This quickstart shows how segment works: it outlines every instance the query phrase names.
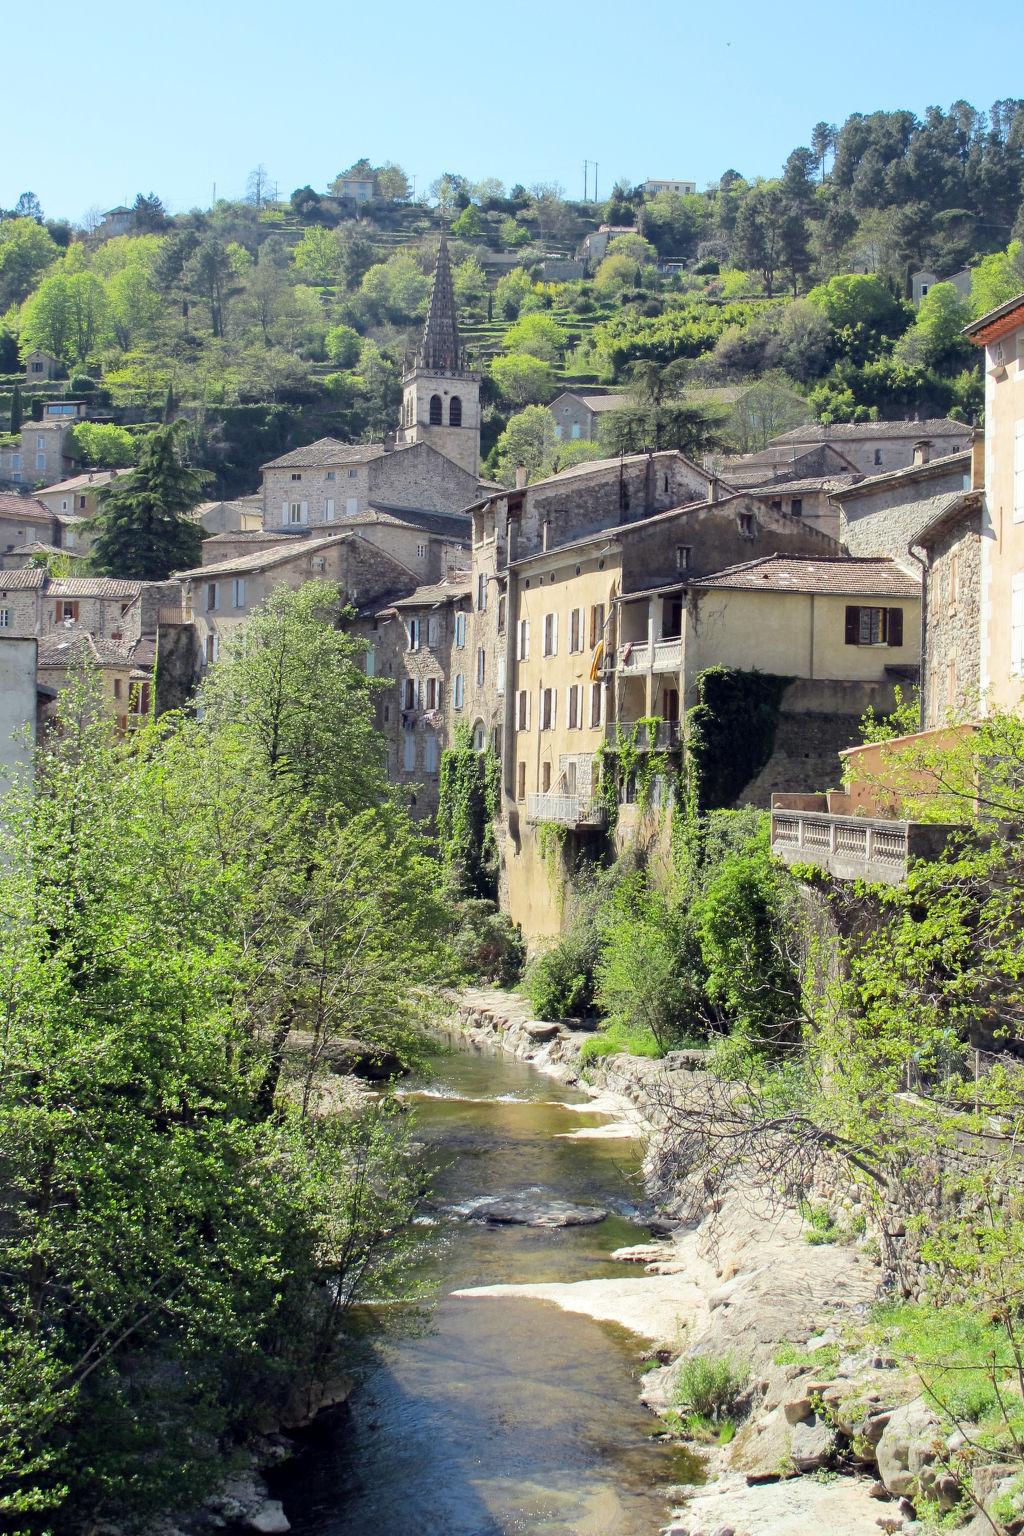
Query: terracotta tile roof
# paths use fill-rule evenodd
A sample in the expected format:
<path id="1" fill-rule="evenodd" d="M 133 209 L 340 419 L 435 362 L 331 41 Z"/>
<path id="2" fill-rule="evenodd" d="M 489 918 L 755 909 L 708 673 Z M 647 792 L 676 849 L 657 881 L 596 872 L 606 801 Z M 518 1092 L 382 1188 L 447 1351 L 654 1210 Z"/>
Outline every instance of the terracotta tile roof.
<path id="1" fill-rule="evenodd" d="M 56 546 L 36 540 L 32 540 L 12 548 L 0 555 L 0 560 L 14 556 L 23 556 L 35 554 L 57 555 L 68 554 L 68 550 L 62 550 Z"/>
<path id="2" fill-rule="evenodd" d="M 20 590 L 34 590 L 42 587 L 46 578 L 46 572 L 40 567 L 28 567 L 17 570 L 0 571 L 0 591 L 5 592 Z"/>
<path id="3" fill-rule="evenodd" d="M 735 590 L 813 593 L 871 597 L 918 598 L 921 590 L 920 580 L 896 561 L 885 557 L 801 557 L 776 554 L 734 566 L 690 582 L 691 587 Z"/>
<path id="4" fill-rule="evenodd" d="M 215 546 L 228 546 L 260 541 L 268 544 L 276 542 L 283 543 L 288 542 L 301 543 L 309 537 L 308 530 L 282 529 L 237 530 L 224 532 L 209 536 L 203 540 L 204 548 Z"/>
<path id="5" fill-rule="evenodd" d="M 0 493 L 0 516 L 7 518 L 15 518 L 23 520 L 52 522 L 54 514 L 36 499 L 9 493 Z"/>
<path id="6" fill-rule="evenodd" d="M 289 540 L 283 548 L 276 547 L 227 560 L 172 573 L 172 580 L 208 580 L 235 573 L 253 572 L 283 564 L 298 558 L 303 558 L 333 545 L 344 543 L 353 536 L 340 531 L 330 536 L 312 539 Z"/>
<path id="7" fill-rule="evenodd" d="M 745 494 L 760 497 L 773 497 L 788 496 L 805 492 L 826 491 L 834 494 L 857 484 L 863 478 L 854 472 L 844 474 L 836 473 L 820 476 L 812 476 L 790 481 L 773 481 L 745 487 Z"/>
<path id="8" fill-rule="evenodd" d="M 963 334 L 979 344 L 984 344 L 1020 324 L 1024 324 L 1024 292 L 988 312 L 964 328 Z"/>
<path id="9" fill-rule="evenodd" d="M 130 469 L 116 470 L 108 470 L 96 469 L 41 488 L 40 494 L 51 495 L 90 489 L 99 489 L 114 479 L 131 473 Z"/>
<path id="10" fill-rule="evenodd" d="M 629 403 L 629 396 L 624 393 L 614 393 L 602 394 L 573 390 L 566 390 L 548 404 L 551 410 L 561 399 L 572 398 L 582 401 L 592 412 L 601 413 L 620 409 Z"/>
<path id="11" fill-rule="evenodd" d="M 260 466 L 262 470 L 281 468 L 326 467 L 367 463 L 384 455 L 385 447 L 382 443 L 359 444 L 347 444 L 331 437 L 326 437 L 296 449 Z"/>
<path id="12" fill-rule="evenodd" d="M 403 507 L 384 503 L 374 503 L 365 513 L 344 519 L 344 523 L 364 521 L 370 522 L 378 518 L 388 522 L 449 537 L 456 537 L 467 543 L 471 540 L 472 520 L 464 513 L 447 512 Z"/>
<path id="13" fill-rule="evenodd" d="M 106 577 L 84 577 L 73 576 L 65 578 L 49 578 L 46 589 L 48 596 L 71 598 L 106 598 L 128 600 L 137 598 L 145 584 L 141 581 Z"/>
<path id="14" fill-rule="evenodd" d="M 37 664 L 40 669 L 66 667 L 86 658 L 98 665 L 127 667 L 132 664 L 131 645 L 92 635 L 89 631 L 71 631 L 41 636 L 38 641 L 38 659 Z"/>
<path id="15" fill-rule="evenodd" d="M 922 464 L 915 464 L 883 474 L 860 478 L 855 484 L 844 488 L 845 497 L 869 496 L 891 484 L 898 486 L 909 481 L 930 479 L 954 471 L 959 467 L 969 471 L 971 463 L 971 449 L 967 448 L 933 458 Z"/>
<path id="16" fill-rule="evenodd" d="M 908 438 L 913 440 L 943 437 L 970 435 L 972 429 L 964 423 L 947 418 L 930 418 L 923 420 L 901 420 L 828 424 L 816 423 L 792 429 L 773 438 L 771 447 L 791 443 L 814 443 L 834 441 L 868 442 L 881 438 Z"/>
<path id="17" fill-rule="evenodd" d="M 406 596 L 394 600 L 389 606 L 396 608 L 409 608 L 423 606 L 438 606 L 449 601 L 468 598 L 471 588 L 470 581 L 453 580 L 448 582 L 426 584 L 417 588 Z"/>

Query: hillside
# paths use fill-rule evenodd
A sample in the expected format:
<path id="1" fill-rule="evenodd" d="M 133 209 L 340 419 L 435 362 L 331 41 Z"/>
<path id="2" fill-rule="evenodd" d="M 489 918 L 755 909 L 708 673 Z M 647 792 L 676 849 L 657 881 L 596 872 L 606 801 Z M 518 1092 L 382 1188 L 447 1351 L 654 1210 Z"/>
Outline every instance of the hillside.
<path id="1" fill-rule="evenodd" d="M 53 389 L 25 383 L 24 356 L 38 347 L 59 359 L 65 393 L 89 396 L 93 414 L 136 425 L 180 414 L 191 422 L 192 457 L 213 469 L 222 494 L 251 490 L 260 459 L 327 431 L 352 439 L 385 433 L 396 419 L 401 370 L 425 313 L 437 233 L 449 227 L 464 339 L 485 372 L 484 451 L 491 449 L 514 413 L 569 386 L 642 384 L 646 406 L 678 396 L 683 378 L 704 388 L 763 378 L 804 395 L 820 420 L 951 413 L 974 421 L 982 408 L 977 362 L 959 334 L 966 319 L 1024 287 L 1024 105 L 1011 99 L 981 114 L 962 101 L 919 119 L 905 111 L 853 115 L 837 130 L 821 122 L 773 180 L 748 180 L 732 169 L 703 191 L 686 197 L 618 185 L 603 204 L 572 202 L 556 187 L 512 188 L 446 174 L 416 203 L 399 167 L 353 167 L 376 181 L 373 201 L 354 203 L 338 178 L 333 195 L 299 187 L 287 202 L 266 202 L 259 180 L 250 199 L 169 217 L 153 194 L 139 196 L 122 232 L 47 224 L 31 193 L 0 218 L 0 425 Z M 619 230 L 577 273 L 563 265 L 602 222 Z M 929 289 L 916 312 L 911 302 L 915 270 Z M 677 414 L 682 447 L 702 440 Z"/>

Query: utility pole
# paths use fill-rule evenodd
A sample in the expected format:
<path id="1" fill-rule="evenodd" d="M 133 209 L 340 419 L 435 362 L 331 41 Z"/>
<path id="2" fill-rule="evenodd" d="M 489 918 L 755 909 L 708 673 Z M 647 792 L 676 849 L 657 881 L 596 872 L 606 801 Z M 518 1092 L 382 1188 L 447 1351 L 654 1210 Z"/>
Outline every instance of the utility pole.
<path id="1" fill-rule="evenodd" d="M 584 204 L 587 200 L 588 182 L 588 170 L 589 162 L 585 159 L 583 163 L 584 173 L 584 191 L 583 198 Z"/>
<path id="2" fill-rule="evenodd" d="M 597 183 L 598 163 L 594 162 L 594 199 L 595 205 L 598 201 L 597 192 Z"/>

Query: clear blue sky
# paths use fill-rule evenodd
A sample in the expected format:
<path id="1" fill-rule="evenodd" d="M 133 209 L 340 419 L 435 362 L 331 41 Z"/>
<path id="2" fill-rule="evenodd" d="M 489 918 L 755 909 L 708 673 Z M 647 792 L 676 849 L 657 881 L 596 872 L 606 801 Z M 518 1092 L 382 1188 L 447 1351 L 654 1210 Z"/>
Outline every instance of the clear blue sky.
<path id="1" fill-rule="evenodd" d="M 584 158 L 599 162 L 601 196 L 618 177 L 679 176 L 705 184 L 730 166 L 747 175 L 776 175 L 789 149 L 808 140 L 813 123 L 880 108 L 946 106 L 961 96 L 980 108 L 1024 90 L 1021 0 L 933 0 L 923 7 L 889 0 L 694 4 L 687 0 L 545 0 L 301 0 L 154 0 L 48 0 L 44 8 L 12 4 L 3 18 L 7 108 L 0 155 L 0 206 L 10 206 L 26 188 L 38 193 L 47 215 L 73 218 L 155 190 L 172 211 L 210 204 L 211 194 L 240 196 L 250 168 L 263 161 L 283 196 L 307 182 L 319 189 L 359 156 L 397 161 L 424 186 L 443 170 L 520 182 L 559 181 L 573 197 L 582 195 Z"/>

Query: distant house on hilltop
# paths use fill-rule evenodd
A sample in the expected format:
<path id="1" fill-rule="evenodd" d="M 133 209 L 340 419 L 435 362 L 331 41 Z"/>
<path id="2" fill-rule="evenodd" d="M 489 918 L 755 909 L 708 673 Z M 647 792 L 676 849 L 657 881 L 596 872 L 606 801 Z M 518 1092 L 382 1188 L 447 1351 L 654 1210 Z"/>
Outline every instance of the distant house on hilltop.
<path id="1" fill-rule="evenodd" d="M 653 197 L 662 193 L 668 193 L 678 195 L 694 195 L 697 189 L 695 182 L 683 180 L 668 180 L 648 179 L 643 184 L 643 190 L 646 197 Z"/>
<path id="2" fill-rule="evenodd" d="M 579 252 L 581 258 L 592 263 L 598 263 L 604 259 L 611 241 L 620 236 L 638 234 L 637 229 L 633 226 L 614 226 L 602 224 L 598 229 L 584 237 Z"/>
<path id="3" fill-rule="evenodd" d="M 25 373 L 27 382 L 38 382 L 51 381 L 57 377 L 61 366 L 58 359 L 46 352 L 39 349 L 34 349 L 25 357 Z"/>
<path id="4" fill-rule="evenodd" d="M 629 404 L 629 397 L 623 393 L 607 393 L 566 391 L 555 398 L 548 407 L 555 421 L 555 437 L 560 440 L 596 440 L 598 433 L 598 428 L 601 417 L 613 411 L 621 409 Z"/>
<path id="5" fill-rule="evenodd" d="M 105 237 L 116 237 L 132 233 L 134 226 L 134 213 L 132 209 L 121 205 L 105 212 L 102 221 L 98 227 L 96 233 Z"/>
<path id="6" fill-rule="evenodd" d="M 969 268 L 964 268 L 949 277 L 941 277 L 929 270 L 921 269 L 911 274 L 911 294 L 913 305 L 917 308 L 932 286 L 943 282 L 952 284 L 963 301 L 969 299 L 971 294 L 971 272 Z"/>
<path id="7" fill-rule="evenodd" d="M 359 203 L 371 202 L 375 196 L 376 188 L 375 179 L 371 176 L 358 174 L 341 176 L 335 184 L 335 195 L 340 198 L 347 198 Z"/>

